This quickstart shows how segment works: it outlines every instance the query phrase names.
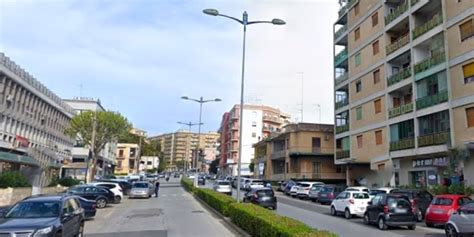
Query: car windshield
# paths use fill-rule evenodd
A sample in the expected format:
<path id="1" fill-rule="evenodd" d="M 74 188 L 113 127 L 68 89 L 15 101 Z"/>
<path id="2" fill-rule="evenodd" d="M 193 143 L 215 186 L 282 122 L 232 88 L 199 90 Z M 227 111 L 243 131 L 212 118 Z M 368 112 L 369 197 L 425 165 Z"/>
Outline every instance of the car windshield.
<path id="1" fill-rule="evenodd" d="M 231 184 L 227 181 L 221 181 L 217 183 L 219 184 L 217 185 L 224 185 L 222 186 L 226 185 L 230 185 Z"/>
<path id="2" fill-rule="evenodd" d="M 432 205 L 448 206 L 451 206 L 453 202 L 454 201 L 450 198 L 435 198 L 434 200 L 433 198 Z"/>
<path id="3" fill-rule="evenodd" d="M 47 202 L 21 202 L 17 204 L 12 208 L 8 212 L 5 216 L 5 218 L 49 218 L 58 217 L 60 212 L 60 202 L 54 201 Z"/>
<path id="4" fill-rule="evenodd" d="M 148 188 L 148 185 L 145 183 L 134 183 L 133 186 L 133 188 Z"/>
<path id="5" fill-rule="evenodd" d="M 298 185 L 301 187 L 310 187 L 311 185 L 310 184 L 302 183 Z"/>
<path id="6" fill-rule="evenodd" d="M 334 188 L 332 187 L 325 187 L 321 188 L 320 192 L 333 192 Z"/>
<path id="7" fill-rule="evenodd" d="M 369 199 L 369 194 L 367 193 L 353 193 L 353 195 L 352 195 L 354 199 Z"/>
<path id="8" fill-rule="evenodd" d="M 321 190 L 322 187 L 320 186 L 313 186 L 311 189 L 312 191 L 316 191 Z"/>
<path id="9" fill-rule="evenodd" d="M 274 195 L 273 191 L 271 190 L 261 190 L 257 191 L 258 196 L 263 197 L 273 197 Z"/>
<path id="10" fill-rule="evenodd" d="M 386 191 L 382 190 L 371 190 L 369 194 L 373 196 L 374 196 L 378 194 L 383 194 L 388 193 Z"/>
<path id="11" fill-rule="evenodd" d="M 253 181 L 252 184 L 255 185 L 263 185 L 263 182 L 261 181 Z"/>
<path id="12" fill-rule="evenodd" d="M 410 202 L 404 198 L 394 197 L 391 197 L 387 198 L 387 205 L 390 207 L 388 208 L 408 209 L 411 207 Z"/>

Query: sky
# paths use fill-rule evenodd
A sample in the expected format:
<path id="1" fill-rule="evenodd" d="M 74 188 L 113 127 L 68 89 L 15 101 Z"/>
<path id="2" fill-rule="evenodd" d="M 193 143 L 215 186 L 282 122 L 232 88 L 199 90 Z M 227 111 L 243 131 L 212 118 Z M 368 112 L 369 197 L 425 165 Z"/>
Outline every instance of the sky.
<path id="1" fill-rule="evenodd" d="M 267 105 L 279 108 L 292 116 L 293 121 L 316 122 L 333 123 L 333 24 L 337 19 L 338 0 L 127 0 L 0 0 L 0 50 L 61 98 L 86 97 L 99 98 L 106 109 L 120 112 L 136 127 L 147 131 L 149 136 L 188 128 L 177 121 L 197 123 L 199 118 L 199 103 L 182 100 L 181 96 L 209 99 L 220 98 L 221 102 L 204 104 L 202 116 L 202 131 L 216 131 L 219 127 L 222 115 L 240 101 L 240 90 L 243 30 L 240 24 L 229 19 L 205 15 L 202 10 L 208 8 L 218 9 L 220 13 L 241 19 L 243 11 L 248 11 L 250 21 L 278 18 L 285 20 L 287 25 L 256 24 L 248 26 L 247 34 L 245 84 L 245 103 Z"/>

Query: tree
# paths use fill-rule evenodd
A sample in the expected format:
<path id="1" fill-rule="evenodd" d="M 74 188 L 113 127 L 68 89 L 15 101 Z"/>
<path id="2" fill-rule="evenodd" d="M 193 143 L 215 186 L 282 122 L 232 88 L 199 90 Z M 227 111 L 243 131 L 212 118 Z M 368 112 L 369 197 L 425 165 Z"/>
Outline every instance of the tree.
<path id="1" fill-rule="evenodd" d="M 255 164 L 254 165 L 254 160 L 252 159 L 248 167 L 249 167 L 250 172 L 254 172 Z"/>
<path id="2" fill-rule="evenodd" d="M 87 181 L 91 181 L 91 177 L 94 177 L 96 172 L 96 157 L 104 148 L 106 144 L 118 140 L 119 136 L 129 131 L 132 127 L 126 118 L 118 113 L 109 111 L 99 111 L 95 112 L 91 111 L 85 111 L 73 117 L 66 131 L 66 133 L 72 137 L 74 137 L 81 143 L 91 149 L 92 157 L 91 167 L 88 167 L 88 177 L 86 177 Z M 94 145 L 92 148 L 92 138 L 94 123 L 95 119 L 95 140 Z"/>
<path id="3" fill-rule="evenodd" d="M 212 161 L 209 167 L 209 172 L 215 174 L 217 174 L 219 162 L 220 161 L 216 159 Z"/>
<path id="4" fill-rule="evenodd" d="M 459 147 L 454 147 L 448 150 L 448 152 L 449 162 L 447 171 L 449 176 L 458 175 L 459 175 L 459 171 L 461 162 L 463 161 L 467 161 L 470 157 L 468 152 L 467 149 Z"/>

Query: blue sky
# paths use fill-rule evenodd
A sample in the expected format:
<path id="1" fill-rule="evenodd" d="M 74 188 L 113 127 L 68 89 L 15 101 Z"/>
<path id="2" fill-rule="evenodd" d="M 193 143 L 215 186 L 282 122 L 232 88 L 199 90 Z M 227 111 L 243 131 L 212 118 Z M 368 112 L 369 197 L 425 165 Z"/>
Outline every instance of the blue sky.
<path id="1" fill-rule="evenodd" d="M 240 17 L 244 10 L 248 11 L 250 20 L 270 20 L 278 16 L 288 22 L 284 27 L 264 24 L 249 26 L 247 41 L 247 61 L 245 102 L 275 106 L 292 115 L 295 121 L 301 120 L 300 105 L 303 80 L 304 122 L 319 122 L 318 103 L 321 107 L 321 120 L 325 123 L 332 123 L 333 114 L 332 43 L 333 24 L 337 16 L 338 5 L 336 0 L 256 0 L 252 1 L 214 0 L 190 0 L 186 1 L 150 0 L 82 0 L 78 1 L 56 0 L 2 0 L 0 4 L 0 50 L 61 97 L 68 98 L 78 96 L 99 98 L 107 109 L 122 112 L 136 127 L 146 130 L 150 136 L 186 127 L 175 122 L 198 122 L 199 104 L 181 100 L 181 96 L 213 98 L 221 98 L 223 102 L 205 104 L 203 112 L 203 131 L 217 130 L 223 113 L 239 102 L 242 44 L 242 29 L 239 24 L 220 17 L 213 17 L 202 14 L 202 9 L 215 8 L 224 14 Z"/>

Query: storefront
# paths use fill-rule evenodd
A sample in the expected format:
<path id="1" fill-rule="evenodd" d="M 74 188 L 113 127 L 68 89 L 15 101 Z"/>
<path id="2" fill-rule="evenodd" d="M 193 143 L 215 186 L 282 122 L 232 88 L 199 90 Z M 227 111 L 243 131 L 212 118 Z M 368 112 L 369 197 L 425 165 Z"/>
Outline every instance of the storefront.
<path id="1" fill-rule="evenodd" d="M 413 186 L 419 188 L 440 184 L 443 179 L 445 173 L 448 165 L 448 160 L 449 158 L 445 155 L 439 155 L 431 157 L 421 157 L 405 158 L 399 159 L 400 163 L 400 170 L 395 172 L 398 177 L 400 185 L 406 185 Z"/>

